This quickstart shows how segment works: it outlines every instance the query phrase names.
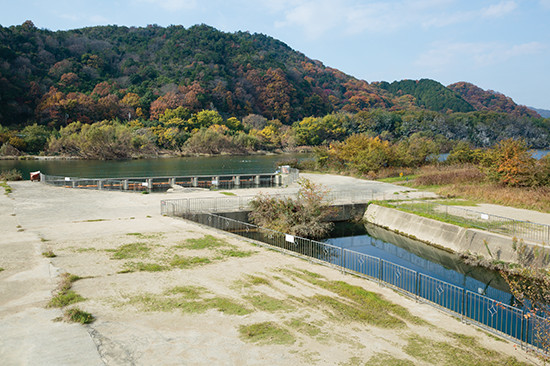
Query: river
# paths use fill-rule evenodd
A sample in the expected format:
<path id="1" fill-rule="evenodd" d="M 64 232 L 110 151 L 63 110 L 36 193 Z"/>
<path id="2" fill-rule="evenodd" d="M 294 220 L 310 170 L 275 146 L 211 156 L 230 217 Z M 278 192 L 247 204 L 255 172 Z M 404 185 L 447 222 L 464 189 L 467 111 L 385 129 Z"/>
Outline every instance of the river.
<path id="1" fill-rule="evenodd" d="M 38 171 L 50 175 L 90 178 L 142 177 L 179 176 L 188 175 L 242 173 L 270 173 L 275 171 L 279 162 L 283 160 L 294 159 L 302 160 L 311 156 L 303 153 L 270 155 L 221 156 L 166 158 L 127 160 L 14 160 L 0 160 L 0 171 L 14 169 L 20 170 L 25 180 L 29 179 L 29 172 Z"/>

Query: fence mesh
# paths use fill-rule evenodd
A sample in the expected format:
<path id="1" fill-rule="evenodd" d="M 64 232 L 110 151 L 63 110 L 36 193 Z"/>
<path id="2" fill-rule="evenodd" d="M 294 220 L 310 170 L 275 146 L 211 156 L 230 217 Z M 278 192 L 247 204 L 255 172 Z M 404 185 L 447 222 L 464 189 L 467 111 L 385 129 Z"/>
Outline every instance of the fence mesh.
<path id="1" fill-rule="evenodd" d="M 420 301 L 430 304 L 464 320 L 510 340 L 528 347 L 543 350 L 544 333 L 550 330 L 549 320 L 534 316 L 529 318 L 528 313 L 521 309 L 464 289 L 460 287 L 382 259 L 336 246 L 267 229 L 219 215 L 209 210 L 246 205 L 247 199 L 243 197 L 232 197 L 232 206 L 206 200 L 178 200 L 162 201 L 161 206 L 164 214 L 179 216 L 214 228 L 234 233 L 247 238 L 269 244 L 272 248 L 293 255 L 301 256 L 313 261 L 332 266 L 342 271 L 375 280 L 382 284 L 393 288 Z"/>

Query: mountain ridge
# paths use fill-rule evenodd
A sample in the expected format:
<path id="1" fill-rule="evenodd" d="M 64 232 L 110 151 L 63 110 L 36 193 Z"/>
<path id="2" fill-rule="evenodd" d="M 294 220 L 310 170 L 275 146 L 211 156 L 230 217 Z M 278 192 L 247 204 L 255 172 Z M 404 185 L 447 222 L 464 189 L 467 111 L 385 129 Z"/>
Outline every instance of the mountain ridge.
<path id="1" fill-rule="evenodd" d="M 508 97 L 496 98 L 500 103 L 484 103 L 482 96 L 473 84 L 446 87 L 436 81 L 428 79 L 369 83 L 313 60 L 279 40 L 262 34 L 245 32 L 226 33 L 204 24 L 189 27 L 177 26 L 163 27 L 152 25 L 146 27 L 100 26 L 55 32 L 36 28 L 30 20 L 19 26 L 0 27 L 0 124 L 15 125 L 34 123 L 61 126 L 77 120 L 85 123 L 114 118 L 123 120 L 137 117 L 155 120 L 167 109 L 183 106 L 192 111 L 214 109 L 226 116 L 243 117 L 250 114 L 257 114 L 289 124 L 308 116 L 321 116 L 334 112 L 354 113 L 375 109 L 398 110 L 427 110 L 445 113 L 477 111 L 493 111 L 521 117 L 537 117 L 537 113 L 515 103 Z"/>

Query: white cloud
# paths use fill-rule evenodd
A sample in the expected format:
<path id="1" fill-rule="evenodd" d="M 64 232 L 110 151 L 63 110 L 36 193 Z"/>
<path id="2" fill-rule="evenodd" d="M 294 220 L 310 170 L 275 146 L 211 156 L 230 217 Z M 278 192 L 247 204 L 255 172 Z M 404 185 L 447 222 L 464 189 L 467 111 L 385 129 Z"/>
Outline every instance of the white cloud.
<path id="1" fill-rule="evenodd" d="M 196 0 L 136 0 L 139 2 L 152 4 L 169 11 L 177 11 L 187 9 L 192 9 L 196 8 L 197 4 Z"/>
<path id="2" fill-rule="evenodd" d="M 539 42 L 532 42 L 515 45 L 510 45 L 502 43 L 484 43 L 464 42 L 462 43 L 440 43 L 434 44 L 434 47 L 423 54 L 416 60 L 416 64 L 421 67 L 428 69 L 442 70 L 466 65 L 470 67 L 481 68 L 492 66 L 498 64 L 503 63 L 513 58 L 526 56 L 536 54 L 547 48 L 546 45 Z"/>
<path id="3" fill-rule="evenodd" d="M 499 3 L 485 8 L 481 12 L 482 16 L 489 18 L 501 17 L 510 13 L 514 11 L 517 7 L 517 3 L 514 1 L 503 1 Z"/>
<path id="4" fill-rule="evenodd" d="M 365 1 L 357 0 L 263 0 L 264 6 L 274 13 L 280 13 L 283 18 L 275 22 L 276 27 L 296 27 L 302 29 L 309 38 L 319 38 L 329 32 L 337 32 L 343 34 L 356 34 L 365 32 L 378 33 L 386 33 L 408 28 L 421 26 L 425 28 L 443 27 L 470 22 L 480 18 L 494 18 L 501 17 L 513 12 L 518 6 L 516 2 L 511 0 L 505 0 L 483 8 L 479 7 L 468 10 L 458 10 L 463 5 L 456 0 L 402 0 L 392 1 L 370 0 Z M 550 0 L 541 0 L 549 3 Z"/>

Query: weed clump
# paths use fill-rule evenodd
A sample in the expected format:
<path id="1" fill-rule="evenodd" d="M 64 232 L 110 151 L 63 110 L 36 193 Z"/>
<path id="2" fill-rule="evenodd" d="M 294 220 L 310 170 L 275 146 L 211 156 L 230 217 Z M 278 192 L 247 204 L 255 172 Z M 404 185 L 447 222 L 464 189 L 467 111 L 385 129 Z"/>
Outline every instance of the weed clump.
<path id="1" fill-rule="evenodd" d="M 147 255 L 151 249 L 144 243 L 140 242 L 135 243 L 127 244 L 121 246 L 115 250 L 112 256 L 112 259 L 120 259 L 141 258 L 147 256 Z"/>
<path id="2" fill-rule="evenodd" d="M 67 273 L 63 273 L 61 276 L 61 281 L 59 285 L 55 295 L 50 300 L 47 307 L 54 307 L 61 308 L 75 303 L 80 302 L 86 299 L 71 289 L 73 283 L 81 278 L 81 277 Z"/>
<path id="3" fill-rule="evenodd" d="M 66 319 L 72 322 L 74 322 L 82 324 L 87 324 L 92 323 L 95 319 L 93 315 L 78 308 L 71 308 L 66 310 L 64 314 Z"/>
<path id="4" fill-rule="evenodd" d="M 240 338 L 244 341 L 260 344 L 268 344 L 291 345 L 296 341 L 295 337 L 287 330 L 278 326 L 272 322 L 264 322 L 262 323 L 257 323 L 249 325 L 240 325 L 239 330 Z"/>
<path id="5" fill-rule="evenodd" d="M 48 251 L 42 252 L 42 255 L 47 258 L 53 258 L 57 256 L 53 251 L 49 250 Z"/>

